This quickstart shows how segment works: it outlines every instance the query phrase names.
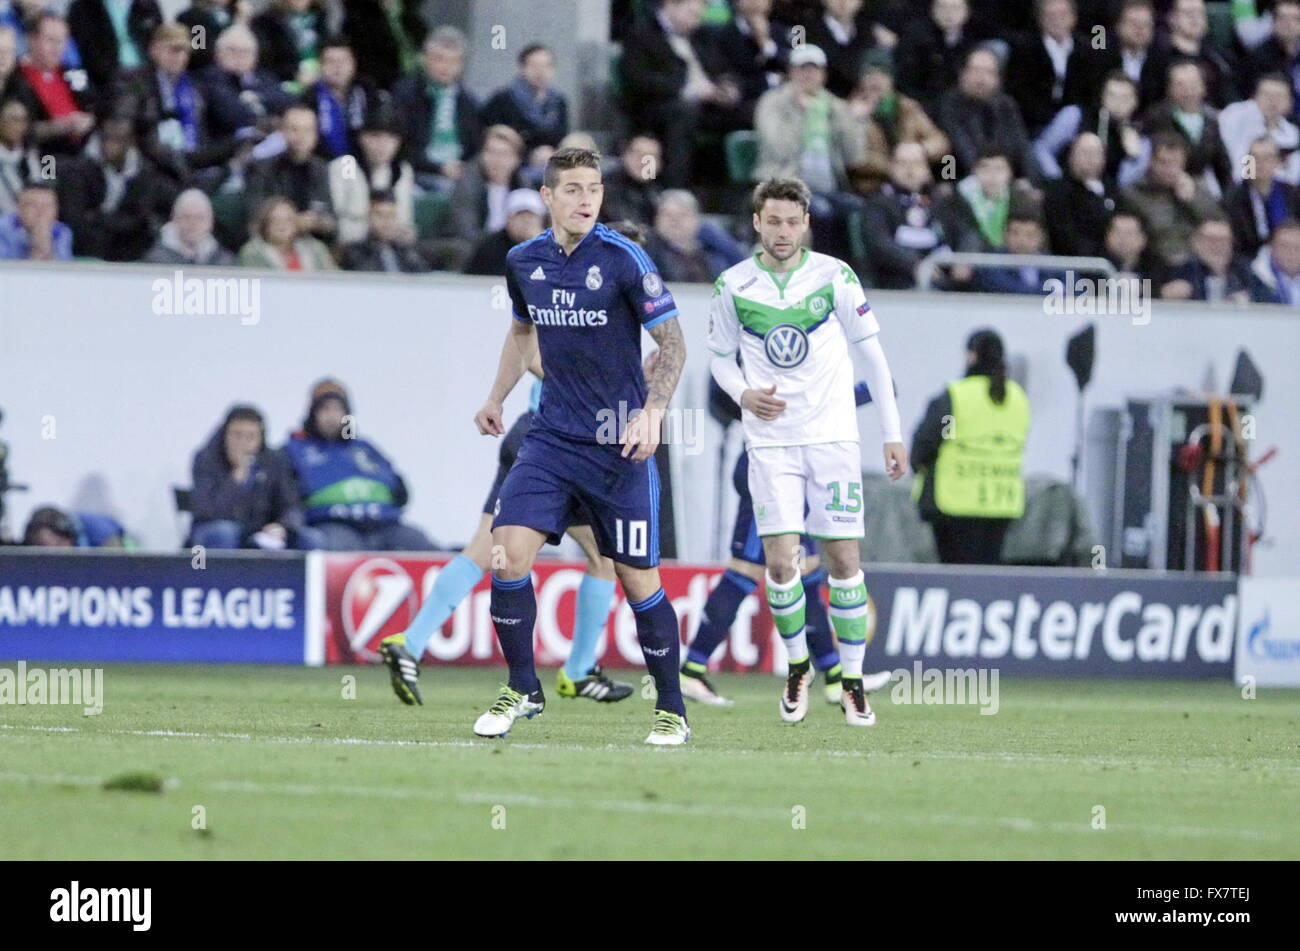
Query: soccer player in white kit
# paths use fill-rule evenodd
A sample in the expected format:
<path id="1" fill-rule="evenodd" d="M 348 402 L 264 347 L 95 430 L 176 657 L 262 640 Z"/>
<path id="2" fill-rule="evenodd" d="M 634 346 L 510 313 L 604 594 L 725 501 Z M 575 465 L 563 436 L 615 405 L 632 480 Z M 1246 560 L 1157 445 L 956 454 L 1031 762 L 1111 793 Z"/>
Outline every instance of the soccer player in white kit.
<path id="1" fill-rule="evenodd" d="M 880 413 L 885 471 L 892 481 L 901 477 L 908 467 L 892 377 L 878 338 L 880 329 L 854 271 L 842 261 L 803 246 L 809 227 L 810 190 L 799 179 L 771 179 L 756 187 L 753 197 L 753 222 L 763 250 L 723 272 L 715 284 L 708 335 L 713 378 L 742 407 L 742 421 L 749 453 L 749 485 L 766 559 L 766 596 L 789 659 L 789 674 L 779 705 L 785 722 L 800 722 L 808 711 L 808 686 L 813 676 L 805 636 L 805 600 L 800 571 L 800 532 L 819 538 L 829 569 L 829 617 L 839 643 L 843 672 L 841 702 L 847 725 L 870 726 L 876 722 L 861 683 L 868 628 L 868 596 L 860 564 L 859 541 L 864 535 L 861 463 L 854 387 L 856 378 L 849 347 L 860 355 L 865 378 Z"/>

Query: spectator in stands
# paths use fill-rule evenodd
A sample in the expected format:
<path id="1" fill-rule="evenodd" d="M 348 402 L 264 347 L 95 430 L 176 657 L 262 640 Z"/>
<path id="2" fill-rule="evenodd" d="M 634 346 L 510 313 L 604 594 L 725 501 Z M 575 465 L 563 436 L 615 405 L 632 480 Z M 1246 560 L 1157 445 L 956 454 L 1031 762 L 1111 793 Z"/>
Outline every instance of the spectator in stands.
<path id="1" fill-rule="evenodd" d="M 944 92 L 956 86 L 963 65 L 980 38 L 971 21 L 968 0 L 931 0 L 928 17 L 914 19 L 901 36 L 896 54 L 898 87 L 903 93 L 917 99 L 933 115 Z"/>
<path id="2" fill-rule="evenodd" d="M 191 503 L 192 525 L 187 546 L 198 545 L 213 549 L 249 549 L 320 548 L 323 540 L 318 532 L 305 526 L 293 470 L 286 455 L 267 446 L 264 416 L 252 406 L 238 405 L 231 408 L 222 423 L 193 457 Z"/>
<path id="3" fill-rule="evenodd" d="M 134 69 L 144 65 L 148 45 L 154 32 L 165 21 L 157 0 L 74 0 L 68 8 L 67 25 L 76 44 L 82 64 L 93 86 L 102 90 L 111 89 L 120 71 Z"/>
<path id="4" fill-rule="evenodd" d="M 1189 254 L 1191 236 L 1202 219 L 1221 213 L 1219 205 L 1203 184 L 1192 177 L 1187 170 L 1188 143 L 1183 136 L 1165 133 L 1153 139 L 1151 164 L 1147 175 L 1122 193 L 1121 198 L 1124 205 L 1142 217 L 1154 251 L 1164 263 L 1172 267 L 1181 265 Z"/>
<path id="5" fill-rule="evenodd" d="M 30 121 L 28 107 L 20 99 L 10 99 L 0 102 L 0 215 L 10 214 L 16 211 L 20 194 L 27 183 L 42 180 L 41 155 L 30 144 Z"/>
<path id="6" fill-rule="evenodd" d="M 176 22 L 184 28 L 192 41 L 188 67 L 196 73 L 213 64 L 215 44 L 219 35 L 230 26 L 236 24 L 248 25 L 252 16 L 252 0 L 192 0 L 191 4 L 176 16 Z"/>
<path id="7" fill-rule="evenodd" d="M 686 190 L 670 189 L 664 191 L 657 207 L 653 230 L 646 240 L 646 250 L 667 282 L 712 283 L 722 271 L 741 260 L 744 254 L 734 240 L 720 229 L 702 226 L 698 202 L 692 193 Z"/>
<path id="8" fill-rule="evenodd" d="M 732 18 L 726 23 L 704 26 L 701 30 L 705 41 L 714 52 L 725 75 L 730 76 L 737 86 L 741 102 L 754 104 L 763 93 L 780 84 L 786 73 L 790 48 L 789 32 L 772 22 L 772 0 L 732 0 Z"/>
<path id="9" fill-rule="evenodd" d="M 661 190 L 659 175 L 663 165 L 662 149 L 659 140 L 649 133 L 633 133 L 625 142 L 621 151 L 618 167 L 604 175 L 604 198 L 600 215 L 604 221 L 628 220 L 647 225 L 653 221 Z"/>
<path id="10" fill-rule="evenodd" d="M 817 46 L 805 45 L 791 51 L 789 81 L 762 96 L 755 111 L 755 129 L 758 139 L 758 156 L 754 172 L 756 181 L 777 177 L 800 177 L 814 194 L 811 212 L 814 244 L 819 250 L 843 258 L 851 256 L 847 231 L 851 215 L 862 208 L 862 199 L 851 192 L 848 171 L 862 163 L 864 153 L 863 130 L 854 120 L 847 104 L 825 88 L 827 69 L 825 55 Z"/>
<path id="11" fill-rule="evenodd" d="M 213 136 L 222 139 L 233 137 L 256 139 L 273 129 L 276 119 L 295 101 L 291 95 L 282 90 L 274 74 L 258 66 L 259 49 L 256 38 L 250 27 L 236 22 L 217 37 L 214 64 L 197 75 L 208 96 Z"/>
<path id="12" fill-rule="evenodd" d="M 525 150 L 530 151 L 540 145 L 556 146 L 569 130 L 568 104 L 564 96 L 554 87 L 555 57 L 551 48 L 533 42 L 523 48 L 518 57 L 518 72 L 513 81 L 490 98 L 482 110 L 482 121 L 486 126 L 505 125 L 515 130 L 523 137 Z"/>
<path id="13" fill-rule="evenodd" d="M 1066 277 L 1064 271 L 1031 265 L 1016 267 L 976 269 L 972 289 L 978 292 L 1042 296 L 1050 291 L 1053 281 L 1065 283 Z M 1015 255 L 1042 255 L 1047 253 L 1046 232 L 1038 210 L 1023 206 L 1010 214 L 1006 228 L 1005 253 Z"/>
<path id="14" fill-rule="evenodd" d="M 290 200 L 299 213 L 299 229 L 323 240 L 332 240 L 337 227 L 333 212 L 327 164 L 315 154 L 318 141 L 316 114 L 310 107 L 298 105 L 287 109 L 280 124 L 286 147 L 284 151 L 276 156 L 255 162 L 248 169 L 246 191 L 249 207 L 258 207 L 270 196 L 283 196 Z"/>
<path id="15" fill-rule="evenodd" d="M 415 233 L 413 228 L 400 222 L 396 198 L 391 192 L 376 192 L 371 195 L 368 212 L 369 232 L 363 240 L 345 245 L 342 250 L 341 265 L 344 270 L 396 273 L 427 273 L 431 266 L 415 245 Z"/>
<path id="16" fill-rule="evenodd" d="M 342 156 L 330 162 L 328 171 L 331 200 L 338 223 L 338 241 L 345 244 L 364 240 L 369 227 L 369 205 L 371 192 L 390 192 L 395 198 L 398 224 L 414 233 L 414 172 L 409 162 L 401 158 L 402 124 L 386 105 L 372 110 L 362 126 L 358 137 L 359 147 L 357 157 Z"/>
<path id="17" fill-rule="evenodd" d="M 1135 84 L 1138 94 L 1137 115 L 1141 115 L 1151 106 L 1163 99 L 1167 92 L 1169 57 L 1167 51 L 1156 42 L 1156 12 L 1151 0 L 1124 0 L 1113 31 L 1119 43 L 1108 43 L 1104 49 L 1097 51 L 1095 69 L 1098 75 L 1108 75 L 1117 71 L 1122 72 Z"/>
<path id="18" fill-rule="evenodd" d="M 136 261 L 145 253 L 166 217 L 178 190 L 137 147 L 132 120 L 124 117 L 109 117 L 102 121 L 88 143 L 80 160 L 65 160 L 63 177 L 74 178 L 76 187 L 62 189 L 60 205 L 63 220 L 73 229 L 75 255 L 114 261 Z"/>
<path id="19" fill-rule="evenodd" d="M 1251 145 L 1249 156 L 1250 174 L 1229 193 L 1225 203 L 1233 229 L 1236 246 L 1245 257 L 1253 258 L 1264 244 L 1268 243 L 1274 230 L 1280 222 L 1300 216 L 1300 189 L 1278 177 L 1281 160 L 1276 140 L 1262 136 Z"/>
<path id="20" fill-rule="evenodd" d="M 857 86 L 860 79 L 864 58 L 874 44 L 871 19 L 863 9 L 863 0 L 821 0 L 822 14 L 806 24 L 804 43 L 817 46 L 825 54 L 827 62 L 826 86 L 837 98 L 847 98 Z"/>
<path id="21" fill-rule="evenodd" d="M 982 151 L 993 148 L 1010 157 L 1016 177 L 1031 177 L 1035 172 L 1030 140 L 1018 106 L 1012 98 L 1001 90 L 1001 71 L 997 56 L 990 50 L 981 46 L 968 55 L 956 88 L 950 89 L 941 96 L 936 119 L 951 141 L 959 175 L 968 175 Z"/>
<path id="22" fill-rule="evenodd" d="M 1271 20 L 1271 35 L 1260 45 L 1250 52 L 1250 56 L 1255 76 L 1278 74 L 1292 79 L 1289 84 L 1292 100 L 1291 121 L 1300 122 L 1300 115 L 1296 114 L 1300 106 L 1300 44 L 1300 0 L 1278 0 L 1273 5 Z"/>
<path id="23" fill-rule="evenodd" d="M 58 198 L 53 188 L 44 181 L 28 182 L 20 194 L 15 212 L 0 216 L 0 260 L 56 260 L 67 261 L 72 259 L 72 230 L 58 219 Z"/>
<path id="24" fill-rule="evenodd" d="M 45 13 L 38 18 L 29 39 L 27 56 L 20 69 L 27 86 L 31 88 L 35 142 L 45 151 L 57 154 L 77 154 L 95 124 L 94 111 L 97 104 L 97 93 L 82 70 L 64 70 L 61 66 L 68 40 L 68 28 L 66 22 L 56 15 Z"/>
<path id="25" fill-rule="evenodd" d="M 308 87 L 303 98 L 303 102 L 315 110 L 320 131 L 318 153 L 327 161 L 356 152 L 356 136 L 376 100 L 376 92 L 367 80 L 357 77 L 355 56 L 349 41 L 334 37 L 321 43 L 320 78 Z"/>
<path id="26" fill-rule="evenodd" d="M 322 532 L 324 549 L 335 551 L 427 551 L 434 547 L 421 530 L 401 522 L 401 512 L 409 498 L 406 485 L 389 460 L 371 442 L 357 436 L 348 393 L 336 380 L 323 380 L 312 389 L 308 413 L 300 431 L 294 432 L 284 447 L 296 474 L 306 523 Z"/>
<path id="27" fill-rule="evenodd" d="M 208 196 L 199 189 L 191 188 L 181 193 L 174 202 L 170 220 L 162 226 L 157 241 L 144 257 L 145 262 L 160 264 L 193 266 L 198 265 L 229 266 L 235 264 L 235 257 L 217 241 L 214 235 L 214 219 L 212 206 Z"/>
<path id="28" fill-rule="evenodd" d="M 0 102 L 16 99 L 27 100 L 31 95 L 30 89 L 26 86 L 18 67 L 19 47 L 18 35 L 14 28 L 8 25 L 0 25 Z"/>
<path id="29" fill-rule="evenodd" d="M 1014 203 L 1023 203 L 1025 199 L 1017 193 L 1014 183 L 1011 158 L 991 145 L 979 156 L 970 175 L 959 181 L 953 193 L 945 199 L 939 211 L 949 241 L 954 250 L 965 252 L 983 252 L 1000 250 L 1005 246 L 1007 225 Z"/>
<path id="30" fill-rule="evenodd" d="M 302 225 L 303 218 L 292 201 L 283 197 L 271 197 L 263 202 L 253 219 L 253 237 L 240 250 L 239 263 L 244 266 L 293 271 L 334 270 L 336 266 L 327 246 L 310 234 Z"/>
<path id="31" fill-rule="evenodd" d="M 1044 209 L 1052 254 L 1074 256 L 1101 256 L 1103 249 L 1107 225 L 1117 206 L 1118 191 L 1105 179 L 1106 151 L 1099 136 L 1089 132 L 1077 137 L 1070 151 L 1067 176 L 1049 183 L 1045 188 Z"/>
<path id="32" fill-rule="evenodd" d="M 185 179 L 191 171 L 220 165 L 232 157 L 238 146 L 236 137 L 214 138 L 209 128 L 209 107 L 205 91 L 187 70 L 192 41 L 185 28 L 177 24 L 164 24 L 155 30 L 148 48 L 148 62 L 137 69 L 126 71 L 120 76 L 114 95 L 117 109 L 129 111 L 135 117 L 142 151 L 148 158 L 179 181 Z"/>
<path id="33" fill-rule="evenodd" d="M 860 190 L 867 191 L 862 180 L 872 186 L 889 178 L 894 150 L 899 144 L 912 143 L 920 145 L 927 161 L 935 166 L 951 149 L 948 138 L 929 117 L 919 102 L 898 92 L 895 87 L 889 58 L 874 50 L 864 58 L 861 79 L 848 101 L 851 114 L 863 127 L 865 149 L 863 161 L 856 170 Z"/>
<path id="34" fill-rule="evenodd" d="M 270 4 L 252 18 L 250 26 L 258 40 L 262 67 L 273 73 L 280 82 L 296 84 L 301 87 L 314 82 L 320 74 L 322 44 L 327 32 L 326 13 L 318 0 L 273 0 Z"/>
<path id="35" fill-rule="evenodd" d="M 1293 185 L 1300 183 L 1300 128 L 1288 118 L 1292 110 L 1291 80 L 1281 74 L 1266 74 L 1258 80 L 1253 98 L 1227 106 L 1218 117 L 1220 133 L 1227 155 L 1233 180 L 1240 184 L 1248 168 L 1247 157 L 1254 142 L 1261 137 L 1269 137 L 1286 158 L 1285 166 L 1278 168 L 1278 177 Z"/>
<path id="36" fill-rule="evenodd" d="M 118 521 L 110 516 L 93 513 L 67 513 L 54 506 L 42 506 L 32 512 L 24 530 L 23 545 L 42 547 L 135 548 L 134 544 Z"/>
<path id="37" fill-rule="evenodd" d="M 344 16 L 341 33 L 351 38 L 360 73 L 370 79 L 378 88 L 389 90 L 405 75 L 420 67 L 420 52 L 429 30 L 420 12 L 423 0 L 343 0 Z"/>
<path id="38" fill-rule="evenodd" d="M 537 192 L 530 189 L 516 189 L 507 196 L 505 209 L 506 219 L 504 227 L 483 237 L 473 251 L 465 268 L 467 274 L 502 276 L 505 272 L 507 252 L 515 245 L 533 239 L 542 233 L 547 214 L 545 204 Z"/>
<path id="39" fill-rule="evenodd" d="M 1218 111 L 1207 104 L 1205 98 L 1206 87 L 1201 66 L 1194 62 L 1184 60 L 1173 63 L 1169 73 L 1169 97 L 1153 108 L 1147 118 L 1146 129 L 1149 135 L 1174 134 L 1182 137 L 1188 144 L 1187 170 L 1192 176 L 1204 179 L 1207 187 L 1217 197 L 1230 189 L 1233 180 L 1229 157 L 1219 130 Z"/>
<path id="40" fill-rule="evenodd" d="M 466 50 L 465 35 L 453 27 L 443 26 L 434 31 L 424 43 L 420 69 L 406 76 L 393 89 L 394 104 L 407 123 L 405 139 L 406 154 L 422 187 L 446 191 L 464 174 L 468 161 L 479 152 L 482 142 L 482 130 L 477 103 L 461 84 Z"/>
<path id="41" fill-rule="evenodd" d="M 867 252 L 866 261 L 862 262 L 867 282 L 874 287 L 893 289 L 909 289 L 916 286 L 917 269 L 921 261 L 946 243 L 944 228 L 937 215 L 930 189 L 933 180 L 929 162 L 922 146 L 914 142 L 902 142 L 894 147 L 889 180 L 875 193 L 867 197 L 863 215 L 863 231 Z"/>
<path id="42" fill-rule="evenodd" d="M 1251 298 L 1254 302 L 1282 304 L 1291 307 L 1300 307 L 1300 221 L 1289 219 L 1278 224 L 1268 244 L 1260 249 L 1253 260 Z"/>
<path id="43" fill-rule="evenodd" d="M 519 172 L 523 158 L 524 141 L 518 132 L 506 125 L 495 125 L 485 131 L 481 150 L 457 181 L 451 191 L 450 212 L 445 221 L 444 237 L 452 239 L 461 246 L 452 269 L 459 270 L 471 249 L 485 233 L 496 231 L 504 226 L 506 217 L 506 198 L 512 190 L 521 186 Z"/>
<path id="44" fill-rule="evenodd" d="M 1199 64 L 1203 70 L 1206 99 L 1214 107 L 1219 109 L 1238 98 L 1234 77 L 1237 65 L 1230 51 L 1221 48 L 1208 37 L 1209 21 L 1204 0 L 1173 0 L 1167 20 L 1169 32 L 1168 43 L 1172 60 L 1189 59 Z"/>
<path id="45" fill-rule="evenodd" d="M 1019 105 L 1022 117 L 1030 135 L 1037 135 L 1063 107 L 1070 105 L 1080 106 L 1093 99 L 1094 68 L 1088 38 L 1076 33 L 1078 18 L 1074 0 L 1036 0 L 1035 7 L 1038 29 L 1037 33 L 1013 44 L 1007 67 L 1006 90 Z"/>
<path id="46" fill-rule="evenodd" d="M 1036 163 L 1043 179 L 1060 179 L 1064 175 L 1060 162 L 1062 154 L 1082 133 L 1093 134 L 1102 143 L 1104 157 L 1103 179 L 1108 189 L 1127 187 L 1144 174 L 1150 159 L 1150 140 L 1140 129 L 1136 121 L 1138 102 L 1138 88 L 1124 73 L 1117 71 L 1108 75 L 1101 90 L 1100 102 L 1085 109 L 1074 105 L 1064 107 L 1034 142 Z"/>
<path id="47" fill-rule="evenodd" d="M 1192 300 L 1219 303 L 1245 303 L 1249 301 L 1252 279 L 1250 267 L 1246 260 L 1235 256 L 1232 229 L 1226 218 L 1211 216 L 1201 221 L 1194 234 L 1191 244 L 1192 252 L 1182 264 L 1171 271 L 1168 282 L 1160 289 L 1160 297 L 1169 300 Z"/>
<path id="48" fill-rule="evenodd" d="M 1152 290 L 1146 292 L 1145 297 L 1154 297 L 1156 292 L 1166 282 L 1167 268 L 1163 261 L 1150 249 L 1148 234 L 1141 218 L 1131 212 L 1120 210 L 1113 215 L 1109 222 L 1105 238 L 1104 255 L 1117 269 L 1119 277 L 1149 281 Z"/>
<path id="49" fill-rule="evenodd" d="M 742 100 L 739 85 L 726 75 L 727 66 L 700 27 L 704 9 L 703 0 L 656 0 L 651 18 L 635 23 L 625 36 L 620 66 L 626 114 L 654 133 L 663 145 L 666 163 L 661 175 L 664 187 L 687 187 L 691 182 L 697 131 L 704 128 L 721 131 L 746 127 L 749 109 Z"/>

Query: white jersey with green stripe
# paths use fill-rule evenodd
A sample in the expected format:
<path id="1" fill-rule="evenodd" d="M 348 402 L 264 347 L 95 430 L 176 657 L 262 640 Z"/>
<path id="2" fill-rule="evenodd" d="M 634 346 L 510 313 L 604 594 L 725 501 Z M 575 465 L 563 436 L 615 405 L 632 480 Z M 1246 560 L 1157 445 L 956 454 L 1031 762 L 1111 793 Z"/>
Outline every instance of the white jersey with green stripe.
<path id="1" fill-rule="evenodd" d="M 748 388 L 763 389 L 776 385 L 775 395 L 786 402 L 786 409 L 777 420 L 767 422 L 744 410 L 741 419 L 749 448 L 859 441 L 854 390 L 854 369 L 848 346 L 879 333 L 879 327 L 855 272 L 840 259 L 805 249 L 801 261 L 780 276 L 762 264 L 757 253 L 723 272 L 715 283 L 707 345 L 715 355 L 727 357 L 739 351 Z"/>

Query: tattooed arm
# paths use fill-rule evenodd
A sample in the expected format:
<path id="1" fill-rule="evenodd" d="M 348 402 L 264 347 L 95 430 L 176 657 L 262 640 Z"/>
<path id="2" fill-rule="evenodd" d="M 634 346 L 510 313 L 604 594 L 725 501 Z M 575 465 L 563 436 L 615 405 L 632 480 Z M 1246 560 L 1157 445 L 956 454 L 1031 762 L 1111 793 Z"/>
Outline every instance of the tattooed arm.
<path id="1" fill-rule="evenodd" d="M 623 450 L 622 455 L 640 463 L 653 456 L 660 443 L 662 418 L 679 381 L 686 357 L 685 341 L 678 320 L 674 316 L 647 331 L 660 347 L 648 383 L 648 392 L 645 409 L 630 421 L 622 437 Z"/>

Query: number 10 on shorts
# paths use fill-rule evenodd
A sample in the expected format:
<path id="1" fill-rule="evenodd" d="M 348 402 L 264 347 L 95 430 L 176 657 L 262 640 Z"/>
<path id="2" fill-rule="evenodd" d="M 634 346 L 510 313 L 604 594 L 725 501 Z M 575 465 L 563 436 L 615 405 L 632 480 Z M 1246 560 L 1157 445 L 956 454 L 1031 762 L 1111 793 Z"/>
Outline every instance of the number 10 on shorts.
<path id="1" fill-rule="evenodd" d="M 627 554 L 634 557 L 644 557 L 647 552 L 647 520 L 634 520 L 627 523 L 626 537 L 624 520 L 620 518 L 615 520 L 616 530 L 616 551 L 620 554 Z M 625 550 L 625 536 L 627 545 Z"/>

